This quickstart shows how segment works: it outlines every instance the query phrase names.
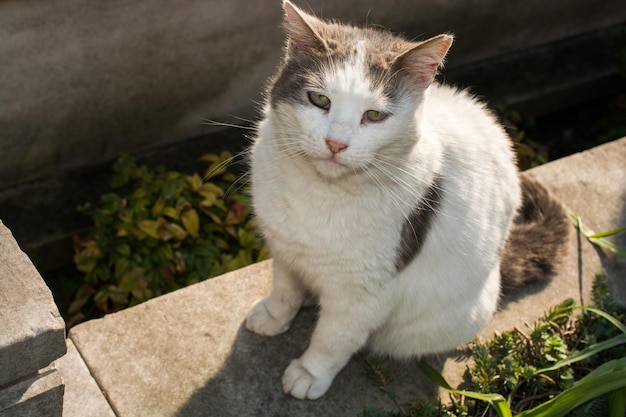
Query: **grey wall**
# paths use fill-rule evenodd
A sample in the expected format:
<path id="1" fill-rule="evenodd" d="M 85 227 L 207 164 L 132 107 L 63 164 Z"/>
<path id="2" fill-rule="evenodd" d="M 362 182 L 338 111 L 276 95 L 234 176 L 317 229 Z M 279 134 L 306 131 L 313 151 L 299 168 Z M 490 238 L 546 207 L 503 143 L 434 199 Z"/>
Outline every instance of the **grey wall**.
<path id="1" fill-rule="evenodd" d="M 135 151 L 195 137 L 215 129 L 203 123 L 203 119 L 232 121 L 234 116 L 251 118 L 264 81 L 277 65 L 283 40 L 280 29 L 281 7 L 279 0 L 237 1 L 189 0 L 176 2 L 163 0 L 0 0 L 0 189 L 56 174 L 71 168 L 98 163 L 113 157 L 122 151 Z M 358 24 L 377 23 L 412 37 L 425 37 L 445 31 L 455 32 L 457 39 L 448 60 L 449 68 L 545 43 L 626 21 L 626 8 L 621 0 L 498 1 L 494 0 L 348 0 L 308 0 L 297 4 L 326 18 L 337 18 Z"/>

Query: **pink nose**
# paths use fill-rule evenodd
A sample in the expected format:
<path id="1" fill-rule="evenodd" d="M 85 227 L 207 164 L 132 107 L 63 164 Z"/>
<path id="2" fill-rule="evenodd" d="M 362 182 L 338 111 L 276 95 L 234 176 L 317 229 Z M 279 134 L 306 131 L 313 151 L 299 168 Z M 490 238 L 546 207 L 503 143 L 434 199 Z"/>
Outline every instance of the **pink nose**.
<path id="1" fill-rule="evenodd" d="M 326 139 L 325 141 L 327 146 L 332 153 L 335 154 L 347 148 L 348 146 L 347 144 L 331 139 Z"/>

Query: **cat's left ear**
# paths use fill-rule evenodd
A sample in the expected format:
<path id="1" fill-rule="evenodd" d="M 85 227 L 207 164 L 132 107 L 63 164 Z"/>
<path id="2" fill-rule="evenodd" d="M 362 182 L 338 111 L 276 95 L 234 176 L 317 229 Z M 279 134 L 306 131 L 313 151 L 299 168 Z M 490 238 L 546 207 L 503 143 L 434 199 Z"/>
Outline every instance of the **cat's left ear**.
<path id="1" fill-rule="evenodd" d="M 288 37 L 288 54 L 292 55 L 301 52 L 321 52 L 326 51 L 326 44 L 317 32 L 316 28 L 325 24 L 313 16 L 307 14 L 299 9 L 288 0 L 285 0 L 283 4 L 284 12 L 284 24 Z"/>
<path id="2" fill-rule="evenodd" d="M 421 90 L 426 89 L 433 81 L 438 69 L 443 63 L 446 55 L 453 41 L 453 36 L 449 34 L 442 34 L 427 40 L 418 44 L 407 52 L 403 53 L 396 61 L 395 65 L 400 74 L 408 77 L 413 84 Z"/>

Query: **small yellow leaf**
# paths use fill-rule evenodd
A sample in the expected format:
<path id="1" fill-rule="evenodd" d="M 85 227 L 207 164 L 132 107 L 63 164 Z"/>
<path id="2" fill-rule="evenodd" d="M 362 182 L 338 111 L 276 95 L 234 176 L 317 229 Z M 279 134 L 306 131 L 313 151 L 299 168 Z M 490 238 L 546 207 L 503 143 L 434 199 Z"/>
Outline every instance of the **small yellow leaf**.
<path id="1" fill-rule="evenodd" d="M 181 216 L 181 221 L 183 225 L 189 234 L 193 237 L 197 237 L 199 233 L 199 217 L 197 211 L 193 209 L 188 209 L 183 212 Z"/>
<path id="2" fill-rule="evenodd" d="M 142 220 L 137 223 L 137 227 L 143 232 L 149 236 L 156 239 L 160 239 L 159 232 L 160 222 L 152 220 Z"/>

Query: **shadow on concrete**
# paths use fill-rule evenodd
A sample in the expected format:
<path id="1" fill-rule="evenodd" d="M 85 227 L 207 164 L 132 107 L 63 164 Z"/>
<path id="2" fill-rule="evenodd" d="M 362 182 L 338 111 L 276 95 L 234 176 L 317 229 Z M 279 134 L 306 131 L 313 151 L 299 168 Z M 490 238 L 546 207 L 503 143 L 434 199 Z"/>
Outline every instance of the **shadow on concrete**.
<path id="1" fill-rule="evenodd" d="M 393 410 L 395 406 L 392 400 L 369 380 L 365 372 L 364 355 L 356 354 L 336 378 L 326 395 L 315 401 L 297 400 L 283 393 L 281 380 L 284 370 L 292 359 L 300 356 L 306 348 L 315 324 L 317 311 L 314 307 L 301 310 L 288 333 L 273 337 L 262 337 L 250 332 L 241 324 L 229 356 L 220 370 L 202 388 L 198 389 L 178 411 L 176 415 L 182 417 L 209 416 L 334 416 L 358 416 L 367 403 L 381 410 Z M 389 361 L 389 367 L 394 375 L 392 386 L 400 402 L 417 398 L 436 398 L 438 390 L 434 384 L 425 378 L 413 363 Z M 448 355 L 427 358 L 429 364 L 440 371 Z"/>

